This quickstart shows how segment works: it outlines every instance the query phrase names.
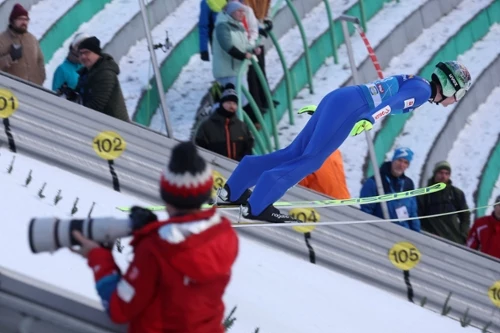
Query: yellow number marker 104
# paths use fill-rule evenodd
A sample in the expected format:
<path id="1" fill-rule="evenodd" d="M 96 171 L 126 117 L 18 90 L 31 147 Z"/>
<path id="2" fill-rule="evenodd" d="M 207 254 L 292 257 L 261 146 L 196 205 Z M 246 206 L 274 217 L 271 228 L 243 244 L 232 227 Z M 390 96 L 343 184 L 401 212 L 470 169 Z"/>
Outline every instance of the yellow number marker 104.
<path id="1" fill-rule="evenodd" d="M 19 105 L 19 103 L 16 97 L 10 90 L 6 89 L 0 89 L 0 118 L 5 118 L 3 119 L 10 117 L 17 109 Z"/>
<path id="2" fill-rule="evenodd" d="M 126 148 L 126 143 L 124 139 L 118 133 L 111 131 L 103 131 L 98 134 L 93 140 L 93 148 L 97 155 L 103 159 L 110 161 L 116 159 L 122 155 Z"/>
<path id="3" fill-rule="evenodd" d="M 419 263 L 421 258 L 421 254 L 419 250 L 412 243 L 406 242 L 399 242 L 394 245 L 389 251 L 388 256 L 393 265 L 402 270 L 406 271 L 411 269 L 415 267 Z"/>
<path id="4" fill-rule="evenodd" d="M 295 208 L 290 210 L 289 215 L 294 218 L 298 219 L 304 222 L 318 222 L 320 219 L 320 215 L 315 209 L 311 208 Z M 296 231 L 300 233 L 308 233 L 313 231 L 317 227 L 313 226 L 293 226 L 292 228 Z"/>
<path id="5" fill-rule="evenodd" d="M 488 295 L 493 304 L 497 306 L 498 307 L 500 307 L 500 281 L 496 281 L 489 289 L 488 291 Z"/>

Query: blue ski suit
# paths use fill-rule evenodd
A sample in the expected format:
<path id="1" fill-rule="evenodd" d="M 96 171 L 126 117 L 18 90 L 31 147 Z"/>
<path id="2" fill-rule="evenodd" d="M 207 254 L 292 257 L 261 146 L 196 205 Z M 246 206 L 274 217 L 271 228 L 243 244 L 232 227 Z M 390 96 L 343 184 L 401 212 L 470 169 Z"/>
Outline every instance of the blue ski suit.
<path id="1" fill-rule="evenodd" d="M 227 181 L 227 185 L 230 190 L 230 200 L 237 200 L 245 190 L 255 185 L 254 190 L 248 201 L 253 215 L 258 215 L 267 207 L 282 197 L 288 189 L 296 184 L 305 177 L 320 168 L 325 160 L 344 142 L 357 122 L 364 119 L 368 120 L 373 124 L 389 114 L 400 114 L 409 112 L 428 101 L 431 95 L 431 87 L 429 82 L 421 77 L 410 75 L 396 75 L 362 85 L 342 87 L 329 93 L 322 99 L 313 115 L 303 129 L 289 146 L 271 153 L 259 156 L 245 156 Z"/>

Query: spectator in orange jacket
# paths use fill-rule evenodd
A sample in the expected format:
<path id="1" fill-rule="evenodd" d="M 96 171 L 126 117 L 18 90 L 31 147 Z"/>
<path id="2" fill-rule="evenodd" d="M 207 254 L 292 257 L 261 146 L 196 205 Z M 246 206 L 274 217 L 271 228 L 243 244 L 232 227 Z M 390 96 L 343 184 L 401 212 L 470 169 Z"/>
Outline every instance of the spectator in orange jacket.
<path id="1" fill-rule="evenodd" d="M 467 246 L 471 248 L 500 259 L 500 196 L 498 196 L 495 201 L 496 204 L 491 215 L 482 217 L 477 219 L 470 230 L 467 239 Z"/>
<path id="2" fill-rule="evenodd" d="M 299 184 L 303 186 L 337 199 L 346 199 L 350 197 L 346 182 L 342 156 L 340 150 L 337 150 L 329 156 L 321 167 L 321 168 L 304 178 Z"/>

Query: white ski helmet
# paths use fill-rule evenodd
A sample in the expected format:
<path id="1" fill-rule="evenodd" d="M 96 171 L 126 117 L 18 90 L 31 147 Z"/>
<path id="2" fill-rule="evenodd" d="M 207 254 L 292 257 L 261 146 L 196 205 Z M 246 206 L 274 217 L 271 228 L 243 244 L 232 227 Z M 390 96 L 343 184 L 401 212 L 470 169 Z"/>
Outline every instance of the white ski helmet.
<path id="1" fill-rule="evenodd" d="M 437 64 L 432 76 L 433 81 L 439 82 L 442 88 L 442 95 L 445 97 L 455 96 L 457 101 L 464 97 L 465 94 L 469 89 L 472 83 L 470 74 L 466 67 L 456 61 L 449 61 L 445 62 L 440 62 Z"/>

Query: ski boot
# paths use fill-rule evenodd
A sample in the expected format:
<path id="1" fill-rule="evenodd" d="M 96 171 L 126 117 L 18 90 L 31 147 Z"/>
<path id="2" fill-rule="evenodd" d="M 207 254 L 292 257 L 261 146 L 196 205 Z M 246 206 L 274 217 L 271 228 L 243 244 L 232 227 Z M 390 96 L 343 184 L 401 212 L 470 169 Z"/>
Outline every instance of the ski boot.
<path id="1" fill-rule="evenodd" d="M 241 205 L 240 212 L 240 221 L 242 217 L 246 219 L 263 221 L 273 223 L 301 222 L 303 221 L 294 218 L 286 214 L 281 213 L 279 209 L 278 209 L 272 205 L 270 205 L 263 210 L 260 214 L 256 215 L 252 214 L 250 205 L 247 201 L 247 204 Z"/>
<path id="2" fill-rule="evenodd" d="M 231 206 L 239 206 L 246 203 L 252 192 L 248 189 L 236 200 L 234 201 L 230 201 L 230 191 L 228 186 L 224 184 L 224 187 L 220 188 L 217 189 L 217 194 L 215 199 L 214 206 L 224 207 Z"/>

